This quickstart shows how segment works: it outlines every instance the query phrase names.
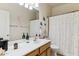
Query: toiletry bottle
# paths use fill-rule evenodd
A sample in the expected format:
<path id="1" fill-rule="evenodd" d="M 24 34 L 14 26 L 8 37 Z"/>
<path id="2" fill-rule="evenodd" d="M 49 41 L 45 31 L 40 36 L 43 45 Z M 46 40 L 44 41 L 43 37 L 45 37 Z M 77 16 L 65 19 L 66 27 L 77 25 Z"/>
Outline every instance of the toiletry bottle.
<path id="1" fill-rule="evenodd" d="M 25 39 L 25 34 L 23 32 L 22 39 Z"/>
<path id="2" fill-rule="evenodd" d="M 28 32 L 26 36 L 27 43 L 29 43 L 29 37 Z"/>
<path id="3" fill-rule="evenodd" d="M 18 43 L 14 43 L 14 49 L 18 49 Z"/>
<path id="4" fill-rule="evenodd" d="M 40 33 L 39 35 L 39 40 L 40 38 Z"/>
<path id="5" fill-rule="evenodd" d="M 34 41 L 37 41 L 35 40 L 39 38 L 36 36 L 38 36 L 36 33 Z"/>

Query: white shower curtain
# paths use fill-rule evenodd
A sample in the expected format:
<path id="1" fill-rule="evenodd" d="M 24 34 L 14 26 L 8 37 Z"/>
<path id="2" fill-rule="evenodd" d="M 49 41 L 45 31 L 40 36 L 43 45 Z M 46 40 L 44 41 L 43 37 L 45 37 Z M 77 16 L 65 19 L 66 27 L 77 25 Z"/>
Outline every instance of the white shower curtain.
<path id="1" fill-rule="evenodd" d="M 77 36 L 79 36 L 78 32 L 79 34 L 79 12 L 73 12 L 75 13 L 71 13 L 57 16 L 51 17 L 50 16 L 49 29 L 49 37 L 56 46 L 60 48 L 59 49 L 65 54 L 63 55 L 70 55 L 70 56 L 74 55 L 78 55 L 78 47 L 79 39 L 78 41 L 79 37 Z"/>

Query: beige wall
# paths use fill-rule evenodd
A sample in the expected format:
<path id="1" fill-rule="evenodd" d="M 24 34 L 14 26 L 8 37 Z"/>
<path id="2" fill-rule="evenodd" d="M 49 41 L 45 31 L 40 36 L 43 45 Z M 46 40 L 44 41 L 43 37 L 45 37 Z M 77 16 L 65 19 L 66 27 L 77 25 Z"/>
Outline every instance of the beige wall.
<path id="1" fill-rule="evenodd" d="M 34 17 L 36 18 L 31 20 L 34 20 L 39 19 L 39 10 L 35 10 L 34 8 L 33 12 L 35 13 Z"/>
<path id="2" fill-rule="evenodd" d="M 39 20 L 43 20 L 43 17 L 45 17 L 46 21 L 46 34 L 44 35 L 48 36 L 48 18 L 47 17 L 52 15 L 52 11 L 51 13 L 52 9 L 51 6 L 49 4 L 45 3 L 40 3 L 39 6 Z"/>
<path id="3" fill-rule="evenodd" d="M 5 3 L 7 4 L 1 4 L 0 2 L 0 10 L 5 10 L 9 12 L 10 14 L 10 40 L 12 40 L 21 39 L 23 31 L 25 33 L 29 32 L 29 20 L 31 19 L 35 19 L 35 13 L 32 11 L 27 9 L 22 6 L 21 6 L 18 4 L 9 4 Z"/>
<path id="4" fill-rule="evenodd" d="M 42 20 L 43 18 L 44 17 L 51 16 L 52 13 L 50 12 L 52 11 L 51 6 L 50 6 L 46 3 L 40 3 L 39 6 L 39 19 Z"/>
<path id="5" fill-rule="evenodd" d="M 36 11 L 36 19 L 39 19 L 39 11 Z"/>
<path id="6" fill-rule="evenodd" d="M 52 9 L 52 16 L 55 15 L 63 14 L 69 12 L 79 10 L 79 3 L 72 3 L 68 4 L 64 4 L 59 6 L 57 6 L 53 8 Z"/>

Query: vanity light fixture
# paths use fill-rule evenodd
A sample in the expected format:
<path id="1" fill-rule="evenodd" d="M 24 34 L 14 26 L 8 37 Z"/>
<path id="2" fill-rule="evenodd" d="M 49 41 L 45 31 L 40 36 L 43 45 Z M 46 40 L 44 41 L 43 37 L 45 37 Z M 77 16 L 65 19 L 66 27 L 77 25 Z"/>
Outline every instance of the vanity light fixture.
<path id="1" fill-rule="evenodd" d="M 31 10 L 37 8 L 39 6 L 38 3 L 19 3 L 19 5 L 24 6 L 26 8 L 30 9 Z"/>

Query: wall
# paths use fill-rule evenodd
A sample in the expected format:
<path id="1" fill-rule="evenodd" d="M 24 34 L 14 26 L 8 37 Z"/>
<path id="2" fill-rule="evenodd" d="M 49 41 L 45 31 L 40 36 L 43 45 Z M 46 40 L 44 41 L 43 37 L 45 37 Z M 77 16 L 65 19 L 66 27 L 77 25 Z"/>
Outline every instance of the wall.
<path id="1" fill-rule="evenodd" d="M 39 19 L 39 11 L 34 9 L 33 8 L 34 15 L 33 15 L 35 19 L 31 19 L 31 20 L 35 20 Z"/>
<path id="2" fill-rule="evenodd" d="M 52 9 L 50 5 L 46 3 L 40 3 L 39 6 L 39 20 L 43 20 L 43 17 L 45 17 L 46 21 L 46 34 L 44 35 L 48 36 L 48 18 L 47 17 L 52 15 L 51 10 L 52 12 Z"/>
<path id="3" fill-rule="evenodd" d="M 30 21 L 30 34 L 32 37 L 36 35 L 36 34 L 39 35 L 40 33 L 40 20 L 36 19 L 37 20 Z"/>
<path id="4" fill-rule="evenodd" d="M 44 17 L 51 16 L 52 13 L 50 12 L 52 11 L 51 6 L 50 6 L 46 3 L 40 3 L 39 6 L 39 19 L 42 20 L 43 18 Z"/>
<path id="5" fill-rule="evenodd" d="M 72 3 L 68 4 L 65 4 L 58 6 L 52 8 L 52 16 L 55 15 L 63 14 L 69 12 L 79 10 L 79 3 Z"/>
<path id="6" fill-rule="evenodd" d="M 25 33 L 29 32 L 29 20 L 31 19 L 35 19 L 35 15 L 34 17 L 35 13 L 32 11 L 27 9 L 22 6 L 18 5 L 20 4 L 11 3 L 7 4 L 8 3 L 3 3 L 1 4 L 0 2 L 0 10 L 5 10 L 9 12 L 10 14 L 10 33 L 9 37 L 10 35 L 10 40 L 12 40 L 21 39 L 23 31 Z"/>
<path id="7" fill-rule="evenodd" d="M 39 11 L 36 11 L 36 19 L 39 19 Z"/>

